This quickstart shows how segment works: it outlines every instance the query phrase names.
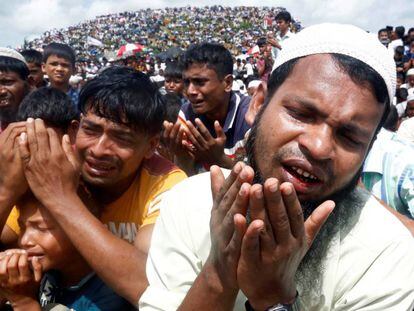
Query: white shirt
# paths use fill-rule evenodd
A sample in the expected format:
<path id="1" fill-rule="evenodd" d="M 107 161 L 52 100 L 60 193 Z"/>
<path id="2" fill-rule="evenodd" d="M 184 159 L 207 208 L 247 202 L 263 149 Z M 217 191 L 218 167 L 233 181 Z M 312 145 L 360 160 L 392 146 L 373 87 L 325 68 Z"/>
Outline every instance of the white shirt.
<path id="1" fill-rule="evenodd" d="M 316 303 L 311 307 L 309 302 L 298 300 L 303 310 L 393 310 L 397 311 L 412 310 L 414 305 L 414 240 L 408 230 L 371 195 L 354 226 L 347 232 L 342 232 L 334 237 L 326 259 L 326 268 L 323 274 L 323 295 L 316 297 Z M 209 225 L 212 202 L 210 187 L 210 177 L 208 172 L 186 179 L 170 190 L 162 204 L 161 212 L 154 229 L 146 269 L 147 276 L 150 284 L 140 299 L 139 306 L 140 311 L 157 310 L 177 310 L 207 259 L 211 244 L 209 232 Z M 235 310 L 245 310 L 244 305 L 246 299 L 240 291 L 235 304 Z"/>
<path id="2" fill-rule="evenodd" d="M 396 134 L 403 138 L 408 140 L 413 143 L 414 143 L 414 118 L 410 118 L 405 120 L 400 124 L 400 125 Z"/>
<path id="3" fill-rule="evenodd" d="M 283 48 L 284 42 L 288 39 L 296 35 L 289 30 L 288 30 L 284 36 L 282 37 L 279 31 L 278 34 L 277 32 L 276 38 L 282 48 Z M 278 48 L 274 47 L 272 47 L 272 56 L 274 60 L 276 59 L 280 50 Z"/>

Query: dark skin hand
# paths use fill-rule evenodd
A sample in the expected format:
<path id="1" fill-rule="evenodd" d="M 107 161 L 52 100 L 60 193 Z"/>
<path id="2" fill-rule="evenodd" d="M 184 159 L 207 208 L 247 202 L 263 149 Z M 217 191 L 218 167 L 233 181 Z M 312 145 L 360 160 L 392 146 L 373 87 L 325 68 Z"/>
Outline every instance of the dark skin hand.
<path id="1" fill-rule="evenodd" d="M 224 148 L 226 141 L 226 137 L 224 132 L 217 119 L 214 123 L 216 138 L 213 137 L 200 119 L 196 118 L 195 121 L 196 126 L 191 122 L 187 120 L 188 131 L 187 135 L 189 139 L 194 147 L 192 150 L 197 161 L 203 162 L 207 163 L 211 165 L 218 165 L 225 168 L 232 168 L 234 164 L 230 158 L 226 156 L 224 152 Z"/>
<path id="2" fill-rule="evenodd" d="M 179 309 L 184 310 L 232 310 L 239 288 L 237 282 L 237 263 L 239 259 L 242 239 L 246 224 L 244 217 L 240 217 L 236 215 L 245 215 L 248 202 L 248 195 L 251 183 L 253 179 L 253 170 L 240 162 L 235 165 L 228 178 L 225 179 L 220 169 L 216 166 L 211 166 L 211 186 L 213 197 L 213 206 L 210 223 L 211 237 L 212 243 L 209 256 L 201 272 L 195 281 Z"/>
<path id="3" fill-rule="evenodd" d="M 250 198 L 249 207 L 252 221 L 247 229 L 242 242 L 240 259 L 238 264 L 237 277 L 240 288 L 246 296 L 254 309 L 263 310 L 278 303 L 292 303 L 296 295 L 296 286 L 294 278 L 299 265 L 320 229 L 327 219 L 335 206 L 334 201 L 326 201 L 317 208 L 305 222 L 302 209 L 293 185 L 289 183 L 281 183 L 275 178 L 268 178 L 263 185 L 255 184 L 250 189 Z"/>

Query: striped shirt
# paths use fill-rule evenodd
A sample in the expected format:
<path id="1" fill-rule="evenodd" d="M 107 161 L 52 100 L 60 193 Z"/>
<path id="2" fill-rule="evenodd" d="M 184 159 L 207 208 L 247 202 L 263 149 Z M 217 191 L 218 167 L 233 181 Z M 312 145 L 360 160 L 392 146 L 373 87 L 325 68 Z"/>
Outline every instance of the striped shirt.
<path id="1" fill-rule="evenodd" d="M 394 133 L 393 133 L 382 128 L 368 155 L 363 167 L 362 181 L 367 189 L 387 204 L 402 214 L 414 219 L 414 145 L 407 141 L 400 138 Z"/>

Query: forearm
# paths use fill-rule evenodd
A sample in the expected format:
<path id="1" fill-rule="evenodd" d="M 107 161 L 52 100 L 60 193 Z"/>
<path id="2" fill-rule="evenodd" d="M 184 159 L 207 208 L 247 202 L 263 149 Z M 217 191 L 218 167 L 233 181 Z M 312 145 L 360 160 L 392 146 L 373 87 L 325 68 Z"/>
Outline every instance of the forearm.
<path id="1" fill-rule="evenodd" d="M 182 311 L 199 310 L 216 310 L 220 311 L 233 310 L 238 291 L 230 288 L 221 284 L 219 277 L 215 270 L 207 265 L 205 265 L 193 284 L 178 310 Z"/>
<path id="2" fill-rule="evenodd" d="M 38 301 L 34 298 L 30 297 L 25 297 L 25 298 L 18 300 L 20 301 L 12 302 L 11 304 L 14 311 L 40 311 L 42 310 L 40 305 Z"/>
<path id="3" fill-rule="evenodd" d="M 136 304 L 140 295 L 145 289 L 147 285 L 147 281 L 145 273 L 145 263 L 147 254 L 143 254 L 134 246 L 112 234 L 97 218 L 92 215 L 84 205 L 76 194 L 60 199 L 59 204 L 44 203 L 77 249 L 91 267 L 108 286 L 132 303 Z"/>

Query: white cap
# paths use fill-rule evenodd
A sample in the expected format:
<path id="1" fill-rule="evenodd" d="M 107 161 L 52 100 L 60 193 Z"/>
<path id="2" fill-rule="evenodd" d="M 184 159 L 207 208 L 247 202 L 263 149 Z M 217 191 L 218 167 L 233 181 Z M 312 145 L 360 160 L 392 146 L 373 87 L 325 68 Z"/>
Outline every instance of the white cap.
<path id="1" fill-rule="evenodd" d="M 25 59 L 20 53 L 13 49 L 2 47 L 0 47 L 0 56 L 3 56 L 13 58 L 23 62 L 27 67 L 27 63 Z"/>
<path id="2" fill-rule="evenodd" d="M 248 87 L 249 88 L 254 87 L 258 87 L 262 81 L 260 80 L 253 80 L 249 82 Z"/>
<path id="3" fill-rule="evenodd" d="M 414 101 L 414 93 L 411 94 L 407 96 L 407 101 L 406 99 L 407 102 Z"/>
<path id="4" fill-rule="evenodd" d="M 414 75 L 414 68 L 412 68 L 408 70 L 406 74 L 406 76 L 409 76 Z"/>
<path id="5" fill-rule="evenodd" d="M 350 56 L 363 62 L 375 70 L 384 80 L 390 100 L 394 97 L 396 86 L 396 67 L 392 56 L 384 45 L 381 44 L 378 39 L 365 31 L 353 25 L 329 23 L 314 25 L 306 28 L 284 42 L 283 48 L 276 59 L 273 70 L 290 60 L 300 57 L 317 54 L 334 53 Z"/>

